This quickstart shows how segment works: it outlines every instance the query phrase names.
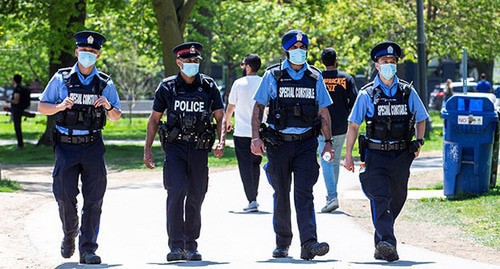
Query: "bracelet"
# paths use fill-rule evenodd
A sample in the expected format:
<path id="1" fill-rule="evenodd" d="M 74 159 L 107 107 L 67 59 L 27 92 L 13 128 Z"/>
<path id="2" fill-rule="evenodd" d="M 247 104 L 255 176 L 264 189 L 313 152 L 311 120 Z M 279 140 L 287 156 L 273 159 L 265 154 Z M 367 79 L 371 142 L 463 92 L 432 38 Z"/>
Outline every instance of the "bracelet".
<path id="1" fill-rule="evenodd" d="M 111 104 L 110 103 L 110 108 L 109 109 L 105 109 L 106 111 L 110 111 L 114 109 L 114 106 Z"/>
<path id="2" fill-rule="evenodd" d="M 256 141 L 260 139 L 261 138 L 252 138 L 251 141 Z"/>

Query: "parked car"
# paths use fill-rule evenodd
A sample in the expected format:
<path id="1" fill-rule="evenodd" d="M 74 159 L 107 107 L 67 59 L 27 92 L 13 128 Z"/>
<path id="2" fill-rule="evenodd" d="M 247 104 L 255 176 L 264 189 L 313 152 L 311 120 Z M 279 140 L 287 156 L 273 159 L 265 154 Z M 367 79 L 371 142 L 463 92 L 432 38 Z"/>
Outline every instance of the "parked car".
<path id="1" fill-rule="evenodd" d="M 431 110 L 435 110 L 440 111 L 442 107 L 445 95 L 444 91 L 446 84 L 447 83 L 442 83 L 438 85 L 437 85 L 435 89 L 430 93 L 428 107 Z M 457 82 L 452 82 L 451 86 L 452 86 L 454 93 L 463 93 L 463 84 L 462 80 Z M 467 92 L 474 92 L 477 84 L 477 82 L 475 82 L 473 78 L 468 78 L 467 81 Z"/>

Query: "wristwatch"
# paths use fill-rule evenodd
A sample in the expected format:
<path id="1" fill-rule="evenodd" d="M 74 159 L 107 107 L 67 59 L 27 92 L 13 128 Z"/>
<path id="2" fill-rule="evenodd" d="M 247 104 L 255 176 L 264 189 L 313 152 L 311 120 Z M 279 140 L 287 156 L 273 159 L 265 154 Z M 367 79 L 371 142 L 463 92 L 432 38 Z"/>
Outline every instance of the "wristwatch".
<path id="1" fill-rule="evenodd" d="M 106 109 L 106 111 L 110 111 L 113 110 L 114 106 L 111 104 L 110 103 L 110 108 L 108 109 Z"/>
<path id="2" fill-rule="evenodd" d="M 325 144 L 327 142 L 331 142 L 333 145 L 333 137 L 332 137 L 328 139 L 326 139 L 324 140 Z"/>
<path id="3" fill-rule="evenodd" d="M 423 138 L 415 140 L 422 146 L 424 145 L 425 141 Z"/>

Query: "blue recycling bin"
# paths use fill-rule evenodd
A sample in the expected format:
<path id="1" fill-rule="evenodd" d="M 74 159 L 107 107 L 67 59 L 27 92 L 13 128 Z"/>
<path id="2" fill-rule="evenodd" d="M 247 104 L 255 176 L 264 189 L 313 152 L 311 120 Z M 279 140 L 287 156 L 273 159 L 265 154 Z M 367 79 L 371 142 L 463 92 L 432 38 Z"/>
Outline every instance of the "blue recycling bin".
<path id="1" fill-rule="evenodd" d="M 444 178 L 443 187 L 445 196 L 454 196 L 458 194 L 480 194 L 488 192 L 490 183 L 493 148 L 495 132 L 497 128 L 499 117 L 494 107 L 495 97 L 493 94 L 476 93 L 469 93 L 465 95 L 461 94 L 457 94 L 453 96 L 446 102 L 445 107 L 441 112 L 444 120 L 444 144 L 443 148 L 444 170 Z"/>

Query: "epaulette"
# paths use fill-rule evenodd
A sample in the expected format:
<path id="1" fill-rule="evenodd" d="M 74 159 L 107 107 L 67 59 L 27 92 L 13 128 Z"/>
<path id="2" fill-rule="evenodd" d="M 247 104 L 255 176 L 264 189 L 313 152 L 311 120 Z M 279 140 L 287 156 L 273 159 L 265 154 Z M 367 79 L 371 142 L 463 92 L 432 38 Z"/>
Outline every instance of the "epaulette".
<path id="1" fill-rule="evenodd" d="M 311 77 L 316 80 L 318 80 L 321 73 L 321 71 L 317 68 L 315 66 L 309 65 L 308 67 L 307 74 Z"/>
<path id="2" fill-rule="evenodd" d="M 58 69 L 57 73 L 61 74 L 63 77 L 67 77 L 70 73 L 72 69 L 72 67 L 64 67 L 66 68 L 62 68 Z"/>
<path id="3" fill-rule="evenodd" d="M 177 75 L 174 75 L 170 76 L 166 78 L 163 79 L 162 82 L 167 83 L 172 80 L 175 80 L 177 77 Z"/>
<path id="4" fill-rule="evenodd" d="M 371 97 L 373 97 L 373 87 L 374 81 L 372 81 L 363 86 L 360 90 L 361 91 L 365 90 L 369 95 Z"/>
<path id="5" fill-rule="evenodd" d="M 99 71 L 98 70 L 98 75 L 101 80 L 108 81 L 110 79 L 110 75 L 107 74 L 103 72 Z"/>
<path id="6" fill-rule="evenodd" d="M 277 64 L 274 64 L 270 66 L 267 68 L 266 67 L 266 71 L 269 70 L 276 68 L 280 66 L 280 63 L 275 63 Z"/>
<path id="7" fill-rule="evenodd" d="M 202 84 L 203 86 L 203 84 L 209 87 L 209 88 L 213 88 L 216 85 L 214 79 L 209 76 L 208 76 L 204 74 L 200 73 L 200 76 Z"/>
<path id="8" fill-rule="evenodd" d="M 413 82 L 409 83 L 407 81 L 400 79 L 399 80 L 399 87 L 403 94 L 403 98 L 406 102 L 408 100 L 411 93 L 411 91 L 413 87 Z"/>

